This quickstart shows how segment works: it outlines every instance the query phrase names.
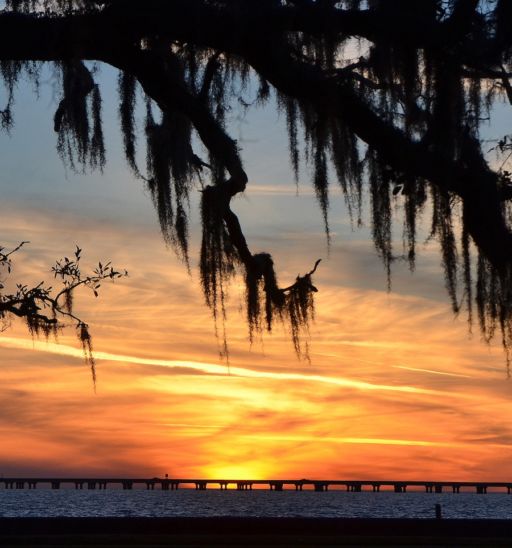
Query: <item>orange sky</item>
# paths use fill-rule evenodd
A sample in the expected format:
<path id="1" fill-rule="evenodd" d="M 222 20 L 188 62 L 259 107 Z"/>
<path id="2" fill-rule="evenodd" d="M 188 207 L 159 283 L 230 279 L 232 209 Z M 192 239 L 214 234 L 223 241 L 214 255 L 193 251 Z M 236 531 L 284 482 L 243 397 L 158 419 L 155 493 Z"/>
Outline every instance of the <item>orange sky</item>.
<path id="1" fill-rule="evenodd" d="M 12 139 L 0 135 L 7 164 L 1 179 L 2 245 L 12 245 L 24 238 L 32 243 L 16 257 L 15 278 L 38 283 L 54 259 L 71 252 L 76 242 L 85 249 L 84 264 L 107 258 L 130 272 L 130 278 L 105 287 L 98 301 L 86 294 L 77 298 L 76 309 L 90 324 L 98 360 L 98 385 L 96 394 L 72 329 L 62 332 L 57 343 L 31 340 L 21 323 L 0 334 L 0 438 L 0 474 L 164 475 L 214 477 L 323 477 L 333 479 L 407 479 L 508 480 L 511 475 L 512 419 L 510 399 L 511 381 L 507 379 L 504 356 L 497 343 L 490 348 L 481 342 L 478 332 L 469 338 L 464 317 L 453 319 L 445 293 L 435 244 L 421 245 L 417 272 L 412 276 L 403 265 L 396 265 L 391 294 L 386 291 L 385 273 L 368 240 L 368 229 L 352 231 L 337 196 L 331 214 L 333 245 L 328 255 L 320 214 L 305 180 L 297 197 L 288 169 L 282 124 L 266 113 L 239 129 L 251 182 L 246 196 L 235 201 L 253 251 L 272 251 L 282 284 L 289 284 L 299 272 L 309 270 L 317 258 L 324 258 L 317 274 L 317 318 L 311 333 L 311 364 L 296 361 L 288 335 L 281 327 L 251 348 L 239 301 L 244 289 L 234 284 L 230 291 L 227 328 L 231 353 L 230 368 L 219 359 L 212 321 L 201 296 L 196 268 L 198 240 L 197 203 L 192 201 L 192 276 L 163 244 L 148 196 L 129 175 L 118 155 L 118 138 L 111 136 L 111 162 L 103 177 L 97 174 L 89 178 L 64 173 L 49 138 L 35 145 L 23 128 L 36 116 L 42 135 L 51 136 L 51 103 L 33 105 L 28 99 Z"/>

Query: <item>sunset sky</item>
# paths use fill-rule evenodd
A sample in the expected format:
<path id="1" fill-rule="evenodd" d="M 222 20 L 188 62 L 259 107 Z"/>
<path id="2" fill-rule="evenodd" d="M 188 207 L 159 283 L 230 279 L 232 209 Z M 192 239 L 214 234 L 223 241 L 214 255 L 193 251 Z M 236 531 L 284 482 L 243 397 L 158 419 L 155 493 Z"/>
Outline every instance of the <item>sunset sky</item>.
<path id="1" fill-rule="evenodd" d="M 129 271 L 129 278 L 103 286 L 99 300 L 86 292 L 77 295 L 76 311 L 89 322 L 96 352 L 98 380 L 96 394 L 72 326 L 55 341 L 33 340 L 21 322 L 0 333 L 0 475 L 109 475 L 256 478 L 511 480 L 512 472 L 512 381 L 507 378 L 505 359 L 498 340 L 489 347 L 481 341 L 477 326 L 470 337 L 465 315 L 453 318 L 445 290 L 436 242 L 426 242 L 428 214 L 419 241 L 419 259 L 414 275 L 401 262 L 393 266 L 392 291 L 388 292 L 384 269 L 370 239 L 371 227 L 353 228 L 333 179 L 331 213 L 332 246 L 328 252 L 321 214 L 311 189 L 308 170 L 303 168 L 298 191 L 289 168 L 285 119 L 272 108 L 250 110 L 246 117 L 233 110 L 230 122 L 231 135 L 239 140 L 250 181 L 246 194 L 234 202 L 252 250 L 271 252 L 282 284 L 287 285 L 323 258 L 313 281 L 319 289 L 310 344 L 311 363 L 297 361 L 285 327 L 250 345 L 242 307 L 243 288 L 235 283 L 231 286 L 226 329 L 232 357 L 229 366 L 220 359 L 213 323 L 200 291 L 197 266 L 200 237 L 197 192 L 191 201 L 192 271 L 190 275 L 163 241 L 149 194 L 125 167 L 118 127 L 114 71 L 104 66 L 101 71 L 108 164 L 103 174 L 78 175 L 66 170 L 57 156 L 52 121 L 58 98 L 48 72 L 37 99 L 30 84 L 19 85 L 12 135 L 0 134 L 2 164 L 0 213 L 2 232 L 0 244 L 11 248 L 24 239 L 31 243 L 16 255 L 12 280 L 34 283 L 51 279 L 50 268 L 54 260 L 73 252 L 76 243 L 84 249 L 84 266 L 106 259 Z M 512 121 L 499 114 L 504 127 Z M 500 137 L 500 126 L 488 133 Z M 397 221 L 397 247 L 401 240 Z"/>

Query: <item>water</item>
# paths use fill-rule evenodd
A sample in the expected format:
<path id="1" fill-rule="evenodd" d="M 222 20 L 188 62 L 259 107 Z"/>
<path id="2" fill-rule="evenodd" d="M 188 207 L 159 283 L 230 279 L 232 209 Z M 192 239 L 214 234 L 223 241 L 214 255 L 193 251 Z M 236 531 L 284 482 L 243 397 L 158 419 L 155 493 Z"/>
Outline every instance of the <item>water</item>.
<path id="1" fill-rule="evenodd" d="M 35 490 L 0 490 L 0 517 L 119 517 L 138 516 L 142 517 L 233 516 L 268 517 L 300 517 L 435 518 L 434 504 L 441 503 L 443 518 L 467 518 L 512 519 L 512 495 L 493 493 L 482 495 L 467 493 L 451 494 L 371 492 L 351 493 L 340 491 L 330 491 L 322 493 L 286 491 L 280 492 L 258 490 L 254 491 L 216 490 L 199 491 L 183 489 L 177 491 L 107 490 L 96 491 L 56 490 L 42 488 Z"/>

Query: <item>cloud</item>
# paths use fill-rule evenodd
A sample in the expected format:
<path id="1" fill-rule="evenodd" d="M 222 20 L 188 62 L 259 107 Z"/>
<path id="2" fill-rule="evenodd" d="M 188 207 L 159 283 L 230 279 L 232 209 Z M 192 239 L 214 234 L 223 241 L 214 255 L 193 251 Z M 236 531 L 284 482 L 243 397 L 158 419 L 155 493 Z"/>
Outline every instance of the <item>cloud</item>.
<path id="1" fill-rule="evenodd" d="M 175 369 L 182 373 L 191 371 L 214 375 L 228 376 L 257 379 L 270 379 L 280 381 L 305 381 L 311 383 L 319 383 L 366 391 L 386 391 L 416 394 L 443 394 L 440 392 L 409 386 L 382 385 L 350 379 L 337 377 L 328 377 L 320 375 L 285 372 L 274 372 L 248 369 L 239 367 L 214 364 L 189 361 L 153 359 L 124 355 L 119 355 L 95 350 L 94 356 L 97 361 L 103 361 L 129 363 Z M 0 345 L 10 348 L 29 349 L 83 359 L 83 350 L 65 345 L 48 342 L 44 342 L 8 337 L 1 337 Z"/>
<path id="2" fill-rule="evenodd" d="M 350 444 L 377 445 L 404 446 L 433 447 L 464 447 L 464 444 L 456 444 L 445 442 L 421 440 L 399 439 L 369 438 L 343 437 L 327 437 L 305 436 L 282 436 L 278 435 L 270 436 L 250 435 L 247 437 L 258 439 L 262 439 L 274 441 L 301 441 L 318 444 L 319 443 Z"/>
<path id="3" fill-rule="evenodd" d="M 295 199 L 280 194 L 262 214 L 263 197 L 237 201 L 252 248 L 272 250 L 282 284 L 290 283 L 298 273 L 308 270 L 319 256 L 325 257 L 315 277 L 318 292 L 315 324 L 311 327 L 311 365 L 295 360 L 286 328 L 277 327 L 250 348 L 243 310 L 239 310 L 245 291 L 239 282 L 231 286 L 226 327 L 231 348 L 231 367 L 219 360 L 212 319 L 204 304 L 196 272 L 191 277 L 160 240 L 156 221 L 149 207 L 127 219 L 86 203 L 70 212 L 28 207 L 22 202 L 3 201 L 4 240 L 15 243 L 21 235 L 33 242 L 15 262 L 15 277 L 38 283 L 54 259 L 72 250 L 75 241 L 85 248 L 84 264 L 107 258 L 130 271 L 130 278 L 103 288 L 99 300 L 77 293 L 76 309 L 90 324 L 98 360 L 99 385 L 96 397 L 72 326 L 59 335 L 59 344 L 28 340 L 25 327 L 16 321 L 9 332 L 0 335 L 0 357 L 4 395 L 0 403 L 1 469 L 47 470 L 157 474 L 213 475 L 231 470 L 261 476 L 288 475 L 318 475 L 412 477 L 421 469 L 428 476 L 460 477 L 471 472 L 474 478 L 492 474 L 499 464 L 502 476 L 512 472 L 512 466 L 499 457 L 512 433 L 508 388 L 501 351 L 468 339 L 466 322 L 451 317 L 435 250 L 429 247 L 415 276 L 399 265 L 394 281 L 394 292 L 387 293 L 384 271 L 366 237 L 368 229 L 354 234 L 340 229 L 327 261 L 321 216 L 311 215 L 312 196 Z M 200 236 L 193 231 L 193 250 L 196 254 Z M 288 214 L 298 219 L 290 224 Z"/>
<path id="4" fill-rule="evenodd" d="M 473 378 L 469 375 L 465 375 L 457 373 L 452 373 L 448 372 L 429 369 L 416 368 L 407 366 L 397 365 L 393 365 L 394 368 L 409 371 L 419 372 L 429 374 L 445 376 L 460 378 Z"/>

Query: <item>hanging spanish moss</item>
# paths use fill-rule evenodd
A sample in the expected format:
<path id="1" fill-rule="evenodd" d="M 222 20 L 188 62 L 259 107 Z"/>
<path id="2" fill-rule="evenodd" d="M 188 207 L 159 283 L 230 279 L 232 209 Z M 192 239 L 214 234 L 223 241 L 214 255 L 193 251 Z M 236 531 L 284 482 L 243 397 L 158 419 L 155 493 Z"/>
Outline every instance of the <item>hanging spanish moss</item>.
<path id="1" fill-rule="evenodd" d="M 290 327 L 292 341 L 296 354 L 300 357 L 310 361 L 309 350 L 309 325 L 314 319 L 314 305 L 313 294 L 318 290 L 312 285 L 311 276 L 312 275 L 308 274 L 297 278 L 293 288 L 288 291 L 286 295 L 284 308 L 281 313 L 286 320 Z"/>
<path id="2" fill-rule="evenodd" d="M 279 287 L 272 257 L 266 253 L 259 253 L 252 256 L 252 264 L 246 271 L 246 301 L 248 321 L 251 343 L 254 339 L 254 334 L 261 333 L 264 324 L 267 331 L 271 332 L 277 319 L 289 330 L 295 353 L 301 359 L 310 361 L 309 346 L 309 332 L 310 326 L 315 316 L 313 295 L 318 291 L 312 282 L 312 276 L 316 270 L 320 261 L 318 260 L 310 272 L 302 276 L 298 276 L 293 284 L 285 288 Z"/>
<path id="3" fill-rule="evenodd" d="M 188 265 L 188 217 L 187 212 L 190 187 L 193 181 L 194 168 L 193 161 L 193 155 L 190 143 L 191 137 L 191 128 L 189 120 L 178 112 L 166 113 L 162 115 L 161 123 L 156 123 L 149 105 L 146 120 L 148 185 L 159 219 L 161 228 L 165 241 L 175 249 L 181 259 Z"/>
<path id="4" fill-rule="evenodd" d="M 474 305 L 473 282 L 472 264 L 470 246 L 471 246 L 470 237 L 466 229 L 463 231 L 462 238 L 463 273 L 463 283 L 466 293 L 463 298 L 467 311 L 467 318 L 469 331 L 471 334 L 473 327 L 473 311 Z"/>
<path id="5" fill-rule="evenodd" d="M 119 109 L 119 114 L 124 145 L 124 151 L 126 159 L 133 172 L 136 176 L 140 175 L 136 160 L 136 137 L 135 116 L 134 112 L 136 105 L 136 80 L 134 76 L 126 72 L 120 72 L 118 80 L 118 90 L 120 98 Z"/>
<path id="6" fill-rule="evenodd" d="M 436 235 L 440 243 L 442 255 L 446 288 L 450 297 L 453 311 L 456 315 L 459 311 L 458 297 L 457 294 L 459 260 L 457 250 L 452 218 L 452 205 L 449 196 L 441 193 L 434 193 L 433 199 L 434 203 L 432 225 L 432 233 Z"/>
<path id="7" fill-rule="evenodd" d="M 61 64 L 62 78 L 62 97 L 54 116 L 54 130 L 58 134 L 57 147 L 58 152 L 65 164 L 75 171 L 83 171 L 88 167 L 103 169 L 105 162 L 105 147 L 103 137 L 101 114 L 101 97 L 99 88 L 95 83 L 90 70 L 81 62 L 66 62 Z"/>
<path id="8" fill-rule="evenodd" d="M 329 186 L 327 159 L 327 150 L 328 143 L 326 121 L 321 118 L 316 120 L 315 129 L 312 138 L 312 144 L 314 160 L 314 176 L 313 183 L 317 199 L 320 205 L 324 221 L 325 232 L 329 243 L 330 239 L 328 218 L 329 200 L 328 184 Z"/>
<path id="9" fill-rule="evenodd" d="M 360 156 L 360 146 L 353 132 L 349 131 L 345 124 L 332 119 L 329 123 L 330 157 L 335 169 L 338 182 L 342 190 L 350 217 L 353 222 L 355 218 L 358 225 L 362 224 L 363 178 L 363 162 Z"/>
<path id="10" fill-rule="evenodd" d="M 93 384 L 94 392 L 96 392 L 97 382 L 96 368 L 96 364 L 93 352 L 92 339 L 87 324 L 83 323 L 78 323 L 77 330 L 77 334 L 82 346 L 84 357 L 86 364 L 90 366 Z"/>
<path id="11" fill-rule="evenodd" d="M 48 340 L 50 336 L 56 336 L 58 331 L 58 324 L 54 317 L 54 321 L 48 321 L 47 318 L 40 316 L 36 308 L 31 311 L 29 307 L 25 320 L 29 332 L 32 337 L 37 337 L 43 336 L 44 339 Z"/>
<path id="12" fill-rule="evenodd" d="M 234 277 L 236 265 L 239 261 L 238 254 L 230 239 L 224 220 L 225 200 L 222 199 L 220 187 L 206 187 L 202 194 L 201 204 L 202 238 L 200 260 L 200 266 L 201 282 L 207 306 L 211 309 L 215 324 L 216 333 L 218 333 L 219 321 L 222 325 L 221 350 L 221 356 L 229 357 L 225 328 L 227 288 L 230 280 Z"/>
<path id="13" fill-rule="evenodd" d="M 7 0 L 5 7 L 19 19 L 30 13 L 33 22 L 78 19 L 83 15 L 110 18 L 120 29 L 106 46 L 92 52 L 119 68 L 119 116 L 126 160 L 134 175 L 145 180 L 156 208 L 164 239 L 188 265 L 189 193 L 198 179 L 203 187 L 201 213 L 203 228 L 200 268 L 204 295 L 216 322 L 225 320 L 227 288 L 236 271 L 245 280 L 247 316 L 250 338 L 265 329 L 271 330 L 277 317 L 288 325 L 296 354 L 307 355 L 307 347 L 301 343 L 313 315 L 312 271 L 284 290 L 279 288 L 272 258 L 268 253 L 251 254 L 240 223 L 229 207 L 231 199 L 245 188 L 247 181 L 237 143 L 228 136 L 233 108 L 259 106 L 276 99 L 287 120 L 290 163 L 297 181 L 304 167 L 309 170 L 328 239 L 330 187 L 337 179 L 351 217 L 358 225 L 370 218 L 373 241 L 391 286 L 393 263 L 403 258 L 414 271 L 420 235 L 426 232 L 438 243 L 447 291 L 454 314 L 466 309 L 471 329 L 475 309 L 482 334 L 489 342 L 499 330 L 505 349 L 512 344 L 511 245 L 512 236 L 510 147 L 502 136 L 498 146 L 498 167 L 491 163 L 479 134 L 497 100 L 512 103 L 511 1 L 409 0 L 197 0 L 187 3 L 141 2 L 66 0 Z M 76 49 L 64 57 L 59 49 L 55 57 L 61 92 L 54 120 L 59 155 L 72 169 L 103 168 L 105 161 L 100 89 L 79 54 L 91 45 L 77 34 Z M 0 125 L 9 131 L 13 123 L 12 108 L 18 81 L 27 76 L 37 89 L 41 64 L 27 60 L 0 60 L 0 71 L 7 97 L 0 109 Z M 137 97 L 146 101 L 146 174 L 137 163 Z M 208 154 L 207 163 L 194 154 L 195 136 L 202 140 Z M 429 212 L 429 226 L 421 226 L 421 215 Z M 225 332 L 221 347 L 227 353 Z M 210 19 L 218 26 L 212 34 Z"/>
<path id="14" fill-rule="evenodd" d="M 272 258 L 268 253 L 260 253 L 253 255 L 253 266 L 246 271 L 246 282 L 247 294 L 246 299 L 248 323 L 249 325 L 251 343 L 256 332 L 261 332 L 263 322 L 269 332 L 272 330 L 274 320 L 276 312 L 280 315 L 285 303 L 284 293 L 279 290 L 277 279 Z M 261 300 L 265 300 L 262 306 Z"/>
<path id="15" fill-rule="evenodd" d="M 92 119 L 93 123 L 90 150 L 90 157 L 89 161 L 92 169 L 98 169 L 102 171 L 106 163 L 106 154 L 102 123 L 102 101 L 100 93 L 99 86 L 95 85 L 92 92 Z"/>
<path id="16" fill-rule="evenodd" d="M 39 94 L 41 63 L 30 61 L 8 60 L 0 60 L 0 75 L 3 81 L 6 91 L 7 98 L 2 109 L 0 111 L 0 124 L 3 129 L 8 132 L 11 130 L 14 124 L 13 110 L 15 99 L 15 91 L 20 80 L 24 79 L 31 83 L 36 94 Z"/>
<path id="17" fill-rule="evenodd" d="M 289 150 L 290 161 L 293 171 L 296 183 L 298 183 L 299 178 L 300 160 L 300 154 L 298 140 L 297 102 L 288 98 L 282 98 L 281 100 L 285 104 L 288 134 Z"/>
<path id="18" fill-rule="evenodd" d="M 512 341 L 512 326 L 509 318 L 512 312 L 511 306 L 512 292 L 512 275 L 510 271 L 499 274 L 485 258 L 480 255 L 478 260 L 477 269 L 476 302 L 480 330 L 488 343 L 493 339 L 497 330 L 501 333 L 502 343 L 506 352 L 508 369 L 510 369 Z"/>
<path id="19" fill-rule="evenodd" d="M 372 231 L 373 242 L 385 268 L 387 276 L 388 288 L 391 286 L 391 265 L 393 261 L 392 222 L 390 179 L 389 172 L 384 169 L 378 157 L 375 153 L 368 151 L 367 156 L 367 165 L 370 189 L 371 207 Z"/>

